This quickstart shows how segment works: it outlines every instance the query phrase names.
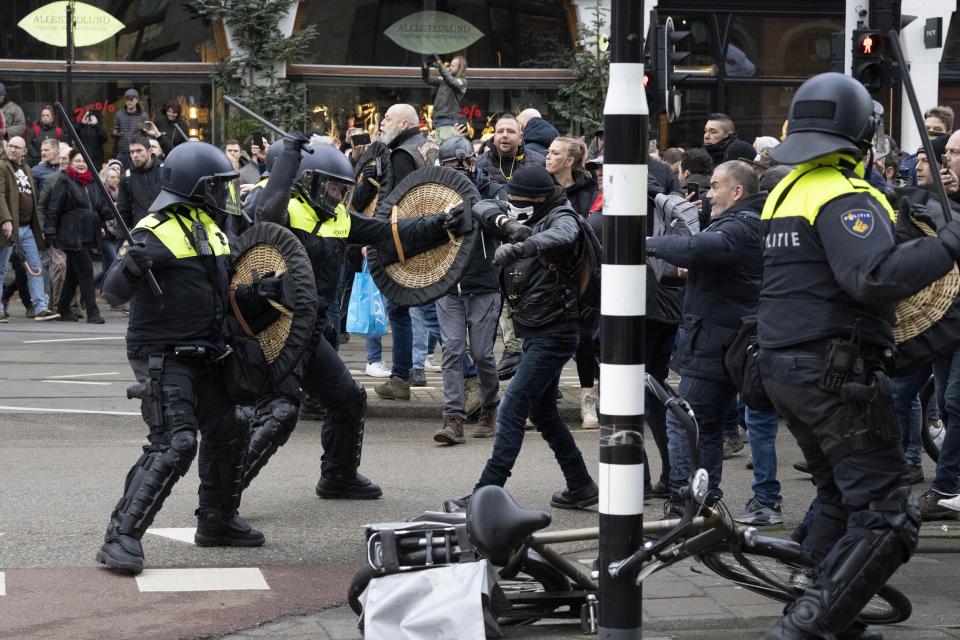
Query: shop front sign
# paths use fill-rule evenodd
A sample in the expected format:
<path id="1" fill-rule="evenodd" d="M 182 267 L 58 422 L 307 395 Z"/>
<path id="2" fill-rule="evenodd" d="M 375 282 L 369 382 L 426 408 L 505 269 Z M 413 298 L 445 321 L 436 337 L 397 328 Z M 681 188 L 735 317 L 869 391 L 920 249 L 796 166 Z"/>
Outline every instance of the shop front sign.
<path id="1" fill-rule="evenodd" d="M 40 7 L 23 18 L 17 25 L 33 37 L 52 46 L 67 47 L 66 12 L 68 2 L 61 0 Z M 100 43 L 124 28 L 124 24 L 108 13 L 94 6 L 80 2 L 74 2 L 74 46 L 88 46 Z"/>
<path id="2" fill-rule="evenodd" d="M 437 11 L 420 11 L 402 18 L 387 29 L 384 34 L 398 45 L 407 50 L 423 54 L 444 54 L 463 50 L 485 35 L 470 23 L 453 14 Z"/>

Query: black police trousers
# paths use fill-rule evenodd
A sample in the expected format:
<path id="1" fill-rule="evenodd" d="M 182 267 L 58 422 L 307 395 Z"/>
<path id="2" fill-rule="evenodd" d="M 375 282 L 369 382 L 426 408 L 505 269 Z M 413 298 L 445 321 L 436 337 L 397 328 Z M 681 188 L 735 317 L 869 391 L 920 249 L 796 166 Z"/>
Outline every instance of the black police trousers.
<path id="1" fill-rule="evenodd" d="M 835 633 L 845 628 L 853 617 L 904 561 L 915 551 L 919 529 L 919 508 L 903 478 L 906 468 L 888 383 L 877 362 L 866 359 L 864 370 L 840 391 L 823 390 L 818 384 L 824 368 L 825 342 L 808 350 L 761 350 L 760 363 L 764 386 L 778 414 L 786 420 L 789 429 L 798 442 L 813 477 L 819 503 L 803 546 L 818 565 L 817 579 L 810 595 L 820 600 L 823 627 Z"/>
<path id="2" fill-rule="evenodd" d="M 295 371 L 272 392 L 258 399 L 250 432 L 248 453 L 244 481 L 244 487 L 255 477 L 279 447 L 286 443 L 296 424 L 301 397 L 301 389 L 327 411 L 321 430 L 321 443 L 324 451 L 321 462 L 321 475 L 332 480 L 345 482 L 353 480 L 360 462 L 366 410 L 366 394 L 364 388 L 353 379 L 345 364 L 323 334 L 324 322 L 315 331 L 306 355 Z"/>
<path id="3" fill-rule="evenodd" d="M 141 412 L 149 428 L 148 444 L 143 447 L 143 454 L 127 475 L 123 496 L 113 511 L 107 537 L 118 534 L 140 538 L 149 526 L 176 482 L 187 472 L 198 450 L 197 433 L 203 434 L 199 449 L 199 513 L 214 511 L 229 519 L 236 512 L 240 502 L 242 469 L 246 450 L 246 423 L 237 420 L 234 403 L 226 397 L 221 365 L 206 359 L 180 359 L 170 354 L 157 355 L 144 359 L 129 359 L 137 379 L 144 385 L 141 399 Z"/>

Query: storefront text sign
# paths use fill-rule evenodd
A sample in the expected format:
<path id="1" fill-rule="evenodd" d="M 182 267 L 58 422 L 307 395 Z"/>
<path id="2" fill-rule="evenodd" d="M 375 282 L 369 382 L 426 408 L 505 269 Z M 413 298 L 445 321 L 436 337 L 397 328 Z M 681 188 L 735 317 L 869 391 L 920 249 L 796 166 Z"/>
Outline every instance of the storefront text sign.
<path id="1" fill-rule="evenodd" d="M 384 33 L 402 48 L 422 54 L 444 54 L 462 50 L 485 35 L 470 23 L 450 13 L 435 11 L 422 11 L 406 16 L 389 27 Z"/>
<path id="2" fill-rule="evenodd" d="M 66 10 L 68 1 L 56 1 L 41 7 L 27 15 L 17 25 L 35 38 L 45 43 L 59 47 L 65 47 L 67 43 L 66 30 Z M 120 30 L 124 28 L 124 24 L 108 13 L 94 6 L 80 2 L 75 2 L 74 23 L 74 46 L 87 46 L 96 44 L 112 36 Z"/>

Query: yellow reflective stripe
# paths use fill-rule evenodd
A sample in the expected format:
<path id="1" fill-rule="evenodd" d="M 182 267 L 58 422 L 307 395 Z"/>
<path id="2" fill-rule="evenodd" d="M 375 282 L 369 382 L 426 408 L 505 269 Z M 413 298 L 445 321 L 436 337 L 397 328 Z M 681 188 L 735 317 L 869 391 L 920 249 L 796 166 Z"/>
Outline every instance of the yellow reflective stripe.
<path id="1" fill-rule="evenodd" d="M 335 217 L 325 221 L 318 226 L 319 220 L 313 208 L 298 197 L 294 197 L 289 200 L 288 208 L 289 226 L 293 229 L 299 229 L 309 234 L 321 237 L 342 238 L 348 238 L 351 227 L 351 218 L 344 204 L 337 205 Z"/>
<path id="2" fill-rule="evenodd" d="M 191 208 L 188 216 L 177 214 L 175 210 L 158 212 L 150 214 L 144 218 L 136 225 L 135 229 L 141 228 L 152 232 L 177 259 L 187 258 L 197 256 L 197 252 L 192 245 L 191 239 L 184 235 L 182 227 L 172 218 L 176 215 L 180 215 L 187 229 L 191 229 L 194 222 L 199 219 L 206 229 L 210 245 L 216 256 L 230 254 L 229 244 L 226 236 L 209 216 L 201 210 Z"/>
<path id="3" fill-rule="evenodd" d="M 768 197 L 761 216 L 761 220 L 789 217 L 803 217 L 812 225 L 821 209 L 829 201 L 846 194 L 860 192 L 865 192 L 873 196 L 887 212 L 892 221 L 896 222 L 896 213 L 889 204 L 885 195 L 860 177 L 851 178 L 845 175 L 833 165 L 823 165 L 823 158 L 816 161 L 799 165 L 778 184 Z M 781 195 L 789 189 L 786 195 L 780 203 Z M 830 157 L 833 161 L 838 161 L 840 156 Z"/>

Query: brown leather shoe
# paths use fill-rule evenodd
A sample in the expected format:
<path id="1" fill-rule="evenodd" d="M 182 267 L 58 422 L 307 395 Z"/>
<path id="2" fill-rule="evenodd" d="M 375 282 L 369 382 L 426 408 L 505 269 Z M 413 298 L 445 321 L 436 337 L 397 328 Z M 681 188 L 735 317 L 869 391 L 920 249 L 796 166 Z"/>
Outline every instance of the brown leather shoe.
<path id="1" fill-rule="evenodd" d="M 442 425 L 434 435 L 434 442 L 448 445 L 461 444 L 465 443 L 464 432 L 464 424 L 463 419 L 458 416 L 451 415 L 444 416 Z"/>
<path id="2" fill-rule="evenodd" d="M 391 376 L 388 380 L 375 388 L 375 392 L 382 398 L 392 400 L 410 400 L 410 385 L 408 381 L 396 376 Z"/>
<path id="3" fill-rule="evenodd" d="M 477 438 L 490 438 L 495 434 L 496 414 L 496 406 L 482 408 L 481 410 L 477 425 L 472 433 L 472 437 Z"/>

